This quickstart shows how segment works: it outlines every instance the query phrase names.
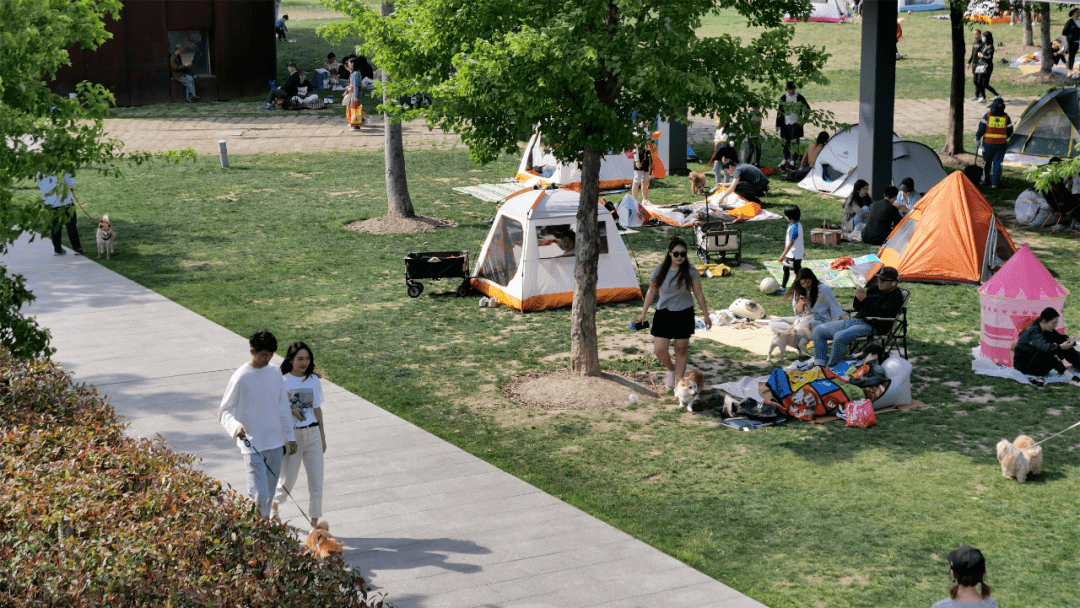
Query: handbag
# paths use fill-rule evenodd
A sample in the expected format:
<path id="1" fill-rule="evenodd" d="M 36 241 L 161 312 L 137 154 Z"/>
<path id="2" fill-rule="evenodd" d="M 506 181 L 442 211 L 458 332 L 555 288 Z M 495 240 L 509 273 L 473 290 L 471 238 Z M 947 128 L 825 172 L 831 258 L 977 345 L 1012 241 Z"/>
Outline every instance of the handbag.
<path id="1" fill-rule="evenodd" d="M 986 64 L 978 64 L 974 69 L 974 73 L 977 74 L 984 74 L 987 70 L 988 65 Z"/>
<path id="2" fill-rule="evenodd" d="M 869 428 L 878 422 L 875 415 L 871 401 L 867 399 L 862 399 L 853 402 L 849 402 L 844 405 L 844 411 L 847 427 Z"/>

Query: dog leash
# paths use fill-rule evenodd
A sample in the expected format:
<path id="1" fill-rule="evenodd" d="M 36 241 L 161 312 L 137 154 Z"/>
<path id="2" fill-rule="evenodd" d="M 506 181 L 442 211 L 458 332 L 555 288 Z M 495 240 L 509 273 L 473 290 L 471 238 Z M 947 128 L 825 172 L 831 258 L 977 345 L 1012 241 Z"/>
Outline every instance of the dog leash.
<path id="1" fill-rule="evenodd" d="M 658 389 L 652 376 L 649 361 L 648 343 L 647 339 L 643 335 L 643 344 L 646 346 L 643 348 L 647 373 L 647 375 L 654 390 L 659 398 L 663 399 L 663 394 Z"/>
<path id="2" fill-rule="evenodd" d="M 255 449 L 248 438 L 246 434 L 242 440 L 246 446 L 255 451 L 255 453 L 259 455 L 267 469 L 268 470 L 273 471 L 272 470 L 265 458 L 259 450 Z M 301 513 L 309 523 L 311 518 L 307 516 L 306 512 L 300 506 L 298 502 L 284 485 L 280 486 L 285 492 L 289 498 L 293 501 L 295 506 L 299 509 Z M 277 473 L 280 479 L 280 469 Z M 273 492 L 276 492 L 276 485 Z"/>
<path id="3" fill-rule="evenodd" d="M 70 193 L 73 199 L 86 216 L 90 219 L 95 222 L 100 222 L 100 219 L 95 218 L 89 214 L 81 204 L 75 194 L 73 190 L 71 190 Z"/>
<path id="4" fill-rule="evenodd" d="M 1080 420 L 1065 429 L 1040 441 L 1036 443 L 1032 447 L 1040 445 L 1046 441 L 1064 433 L 1069 430 L 1075 427 L 1080 426 Z"/>

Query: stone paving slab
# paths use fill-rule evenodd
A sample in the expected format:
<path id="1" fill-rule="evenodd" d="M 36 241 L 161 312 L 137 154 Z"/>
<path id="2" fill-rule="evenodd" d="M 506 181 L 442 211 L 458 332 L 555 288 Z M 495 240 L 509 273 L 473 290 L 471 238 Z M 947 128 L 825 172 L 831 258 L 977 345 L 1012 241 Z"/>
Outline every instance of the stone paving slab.
<path id="1" fill-rule="evenodd" d="M 190 147 L 202 155 L 217 155 L 218 141 L 224 139 L 231 154 L 365 151 L 382 150 L 384 136 L 381 116 L 372 116 L 359 131 L 351 131 L 342 117 L 269 111 L 265 116 L 230 118 L 225 117 L 191 118 L 172 120 L 137 119 L 111 119 L 104 121 L 108 136 L 122 140 L 129 151 L 157 152 Z M 948 119 L 948 99 L 896 100 L 893 129 L 900 137 L 944 134 Z M 457 136 L 439 129 L 430 130 L 420 119 L 403 124 L 403 137 L 406 150 L 437 150 L 466 149 Z M 859 101 L 812 104 L 812 108 L 830 110 L 838 122 L 853 124 L 858 123 Z M 716 125 L 712 117 L 692 116 L 688 136 L 691 143 L 712 141 Z M 965 101 L 964 129 L 973 143 L 976 128 L 986 110 L 986 104 Z M 1034 98 L 1006 99 L 1015 118 Z M 763 119 L 763 125 L 769 129 L 774 120 L 771 113 Z"/>
<path id="2" fill-rule="evenodd" d="M 763 605 L 328 381 L 324 380 L 328 448 L 325 475 L 324 511 L 335 535 L 345 544 L 344 557 L 401 608 L 554 608 L 603 606 L 613 608 L 644 606 L 750 608 Z M 37 299 L 26 311 L 53 332 L 54 358 L 80 382 L 95 384 L 130 425 L 128 434 L 143 437 L 161 436 L 176 449 L 197 455 L 202 470 L 243 493 L 247 483 L 238 450 L 217 423 L 217 405 L 230 375 L 249 356 L 246 339 L 81 256 L 53 256 L 48 242 L 21 240 L 0 259 L 13 272 L 23 274 Z M 282 506 L 282 517 L 302 522 L 298 508 L 290 503 Z M 304 475 L 293 493 L 302 506 L 308 502 Z"/>

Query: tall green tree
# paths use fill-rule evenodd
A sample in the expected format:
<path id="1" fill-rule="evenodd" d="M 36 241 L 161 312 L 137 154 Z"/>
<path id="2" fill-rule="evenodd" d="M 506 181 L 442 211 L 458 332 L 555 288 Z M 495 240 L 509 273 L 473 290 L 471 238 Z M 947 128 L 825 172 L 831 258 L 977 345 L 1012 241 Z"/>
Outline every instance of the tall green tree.
<path id="1" fill-rule="evenodd" d="M 435 101 L 424 114 L 430 123 L 459 134 L 475 162 L 490 162 L 502 153 L 517 154 L 519 141 L 538 128 L 561 161 L 578 161 L 582 169 L 571 336 L 572 369 L 578 374 L 599 374 L 595 316 L 599 247 L 597 214 L 600 160 L 607 150 L 627 150 L 635 144 L 635 124 L 643 118 L 684 118 L 687 112 L 730 117 L 747 126 L 752 108 L 774 108 L 785 80 L 825 82 L 821 70 L 827 57 L 823 49 L 792 44 L 793 28 L 782 23 L 783 13 L 808 14 L 808 0 L 398 0 L 394 14 L 383 18 L 354 0 L 327 0 L 350 18 L 339 28 L 365 36 L 364 48 L 391 77 L 390 97 L 420 91 L 430 92 Z M 701 38 L 695 34 L 704 17 L 711 14 L 746 20 L 750 26 L 766 28 L 758 37 L 746 41 L 731 35 Z M 400 107 L 390 111 L 407 115 Z"/>
<path id="2" fill-rule="evenodd" d="M 47 87 L 59 68 L 71 63 L 66 49 L 79 45 L 92 51 L 111 37 L 105 26 L 105 18 L 118 19 L 122 6 L 120 0 L 0 0 L 0 254 L 25 233 L 33 238 L 49 230 L 53 217 L 35 187 L 29 194 L 15 192 L 16 185 L 33 186 L 36 176 L 68 173 L 74 175 L 81 170 L 93 169 L 116 175 L 119 171 L 117 159 L 141 162 L 150 156 L 145 154 L 124 155 L 119 141 L 103 139 L 103 120 L 114 98 L 103 86 L 83 82 L 77 86 L 77 98 L 58 97 Z M 0 343 L 19 358 L 44 358 L 51 354 L 48 331 L 20 313 L 21 307 L 34 299 L 21 275 L 11 274 L 0 266 Z M 191 152 L 169 156 L 175 158 L 190 156 Z M 75 213 L 72 205 L 66 212 Z"/>

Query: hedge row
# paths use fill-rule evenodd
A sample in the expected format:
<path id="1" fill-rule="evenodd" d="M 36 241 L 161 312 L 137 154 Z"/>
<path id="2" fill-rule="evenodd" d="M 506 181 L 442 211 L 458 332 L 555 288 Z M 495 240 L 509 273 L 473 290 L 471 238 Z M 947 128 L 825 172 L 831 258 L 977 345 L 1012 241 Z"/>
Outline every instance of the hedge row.
<path id="1" fill-rule="evenodd" d="M 193 457 L 173 453 L 160 442 L 126 437 L 112 407 L 92 387 L 74 385 L 63 371 L 50 364 L 16 360 L 0 354 L 0 606 L 107 606 L 388 607 L 381 595 L 371 594 L 366 581 L 337 555 L 321 563 L 302 553 L 301 546 L 284 525 L 258 518 L 255 504 L 193 468 Z"/>

